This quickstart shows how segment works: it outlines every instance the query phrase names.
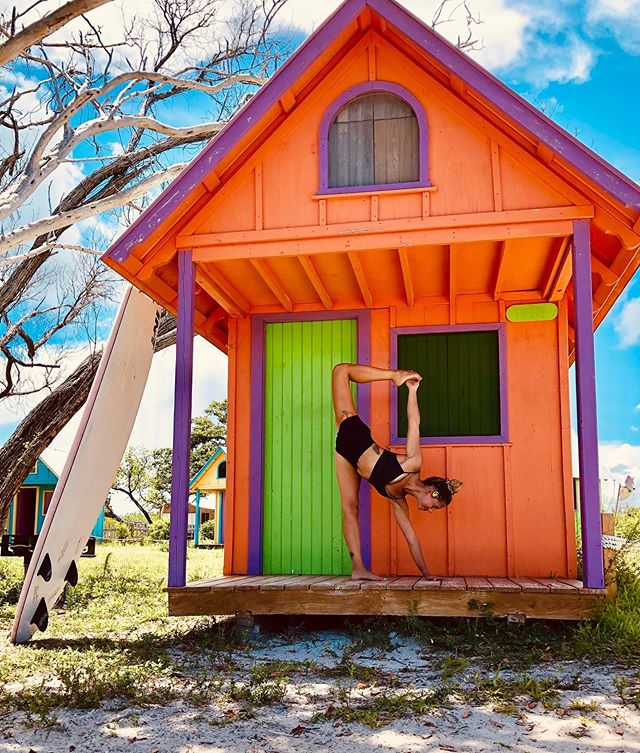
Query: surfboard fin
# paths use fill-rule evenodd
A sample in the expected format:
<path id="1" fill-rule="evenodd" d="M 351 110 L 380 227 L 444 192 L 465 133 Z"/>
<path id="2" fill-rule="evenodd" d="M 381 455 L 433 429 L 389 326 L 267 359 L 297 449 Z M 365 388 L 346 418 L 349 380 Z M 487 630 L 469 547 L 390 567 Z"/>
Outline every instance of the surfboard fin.
<path id="1" fill-rule="evenodd" d="M 65 576 L 65 581 L 74 588 L 78 582 L 78 573 L 77 566 L 75 560 L 73 560 L 70 565 Z"/>
<path id="2" fill-rule="evenodd" d="M 31 620 L 31 624 L 35 625 L 39 630 L 43 632 L 47 629 L 49 616 L 47 606 L 44 598 L 41 599 L 35 611 Z"/>
<path id="3" fill-rule="evenodd" d="M 51 560 L 48 553 L 45 555 L 39 568 L 37 574 L 45 580 L 45 582 L 49 582 L 52 576 L 52 567 Z"/>

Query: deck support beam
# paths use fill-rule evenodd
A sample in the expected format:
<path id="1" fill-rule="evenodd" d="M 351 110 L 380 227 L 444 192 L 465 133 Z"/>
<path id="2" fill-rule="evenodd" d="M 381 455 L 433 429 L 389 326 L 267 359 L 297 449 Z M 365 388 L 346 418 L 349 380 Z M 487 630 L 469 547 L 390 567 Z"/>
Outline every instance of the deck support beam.
<path id="1" fill-rule="evenodd" d="M 580 486 L 580 504 L 584 582 L 587 588 L 604 588 L 604 578 L 599 485 L 599 470 L 595 370 L 595 356 L 593 326 L 590 230 L 590 222 L 586 220 L 574 220 L 573 255 L 574 320 L 576 343 L 576 385 Z"/>
<path id="2" fill-rule="evenodd" d="M 195 276 L 191 250 L 185 250 L 178 254 L 178 296 L 176 352 L 174 411 L 171 499 L 168 584 L 170 588 L 184 586 L 186 582 L 187 525 L 188 517 L 190 433 L 191 429 L 193 351 L 195 300 Z"/>

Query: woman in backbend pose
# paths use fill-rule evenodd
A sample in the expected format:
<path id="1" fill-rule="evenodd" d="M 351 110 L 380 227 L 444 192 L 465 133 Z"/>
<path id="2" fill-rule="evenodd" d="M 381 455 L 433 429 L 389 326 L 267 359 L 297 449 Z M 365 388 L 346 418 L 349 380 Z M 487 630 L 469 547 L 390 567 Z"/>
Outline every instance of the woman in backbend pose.
<path id="1" fill-rule="evenodd" d="M 447 506 L 462 484 L 458 481 L 433 476 L 420 481 L 422 459 L 420 447 L 420 416 L 417 399 L 417 392 L 422 378 L 417 372 L 380 369 L 364 365 L 342 363 L 334 367 L 332 377 L 332 395 L 338 431 L 336 441 L 336 470 L 343 508 L 343 530 L 352 563 L 352 579 L 376 580 L 380 578 L 365 568 L 362 558 L 358 514 L 359 493 L 361 477 L 365 479 L 383 496 L 390 500 L 396 521 L 407 541 L 411 555 L 423 576 L 429 576 L 419 539 L 410 520 L 406 495 L 414 497 L 419 510 L 431 512 Z M 374 441 L 369 428 L 356 413 L 349 382 L 365 383 L 390 379 L 398 388 L 405 383 L 409 391 L 407 410 L 408 425 L 405 454 L 399 455 L 382 448 Z"/>

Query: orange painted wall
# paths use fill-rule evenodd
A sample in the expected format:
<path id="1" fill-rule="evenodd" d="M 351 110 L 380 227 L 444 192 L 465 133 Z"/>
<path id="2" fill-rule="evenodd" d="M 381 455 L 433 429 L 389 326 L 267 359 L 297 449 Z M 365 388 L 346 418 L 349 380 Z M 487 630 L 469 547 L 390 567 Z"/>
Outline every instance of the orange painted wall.
<path id="1" fill-rule="evenodd" d="M 423 104 L 429 127 L 429 157 L 431 182 L 435 188 L 430 197 L 430 216 L 491 211 L 497 209 L 524 209 L 559 206 L 575 203 L 566 197 L 575 195 L 560 180 L 509 142 L 500 132 L 479 116 L 428 73 L 375 33 L 371 33 L 350 51 L 337 68 L 328 71 L 321 85 L 310 93 L 271 137 L 239 167 L 236 173 L 189 225 L 188 232 L 207 233 L 317 225 L 319 216 L 318 183 L 318 136 L 322 117 L 331 103 L 349 87 L 369 80 L 369 48 L 375 50 L 377 79 L 396 83 L 408 89 Z M 327 199 L 326 224 L 371 220 L 371 203 L 367 196 L 348 196 Z M 422 197 L 414 195 L 381 195 L 377 214 L 380 220 L 421 217 Z M 497 161 L 495 172 L 492 160 Z"/>
<path id="2" fill-rule="evenodd" d="M 423 473 L 460 478 L 465 486 L 445 512 L 421 513 L 410 503 L 412 519 L 421 539 L 431 572 L 444 575 L 555 576 L 575 577 L 576 567 L 568 422 L 568 376 L 563 333 L 566 329 L 566 307 L 562 304 L 559 318 L 553 322 L 506 323 L 509 435 L 508 444 L 432 446 L 423 447 Z M 227 516 L 225 573 L 245 573 L 247 553 L 249 456 L 251 442 L 260 440 L 249 433 L 250 396 L 248 392 L 251 341 L 248 320 L 240 320 L 232 349 L 230 378 L 236 385 L 230 392 L 231 431 L 228 502 L 234 514 Z M 372 491 L 372 567 L 381 574 L 418 574 L 391 513 L 389 502 Z M 390 365 L 390 328 L 442 324 L 448 305 L 423 306 L 376 309 L 371 312 L 371 363 L 382 367 Z M 390 388 L 383 382 L 371 386 L 371 428 L 375 440 L 388 446 L 390 435 Z M 501 321 L 498 303 L 465 305 L 458 312 L 458 324 Z"/>

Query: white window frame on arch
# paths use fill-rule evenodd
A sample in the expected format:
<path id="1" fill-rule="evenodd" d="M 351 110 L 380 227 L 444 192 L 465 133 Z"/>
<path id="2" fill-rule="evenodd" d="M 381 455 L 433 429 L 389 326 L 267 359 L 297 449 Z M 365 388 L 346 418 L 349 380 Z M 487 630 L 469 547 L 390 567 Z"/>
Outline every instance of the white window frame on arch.
<path id="1" fill-rule="evenodd" d="M 319 165 L 320 173 L 318 194 L 352 193 L 370 191 L 379 191 L 430 187 L 428 165 L 428 125 L 424 110 L 414 95 L 398 84 L 384 81 L 371 81 L 351 87 L 335 100 L 325 113 L 320 128 L 319 153 Z M 331 186 L 330 181 L 330 143 L 331 129 L 340 113 L 350 103 L 363 96 L 377 93 L 389 95 L 398 99 L 411 108 L 417 121 L 418 157 L 418 175 L 416 179 L 393 182 L 374 182 L 357 184 Z M 372 160 L 374 160 L 375 147 L 372 143 Z"/>

